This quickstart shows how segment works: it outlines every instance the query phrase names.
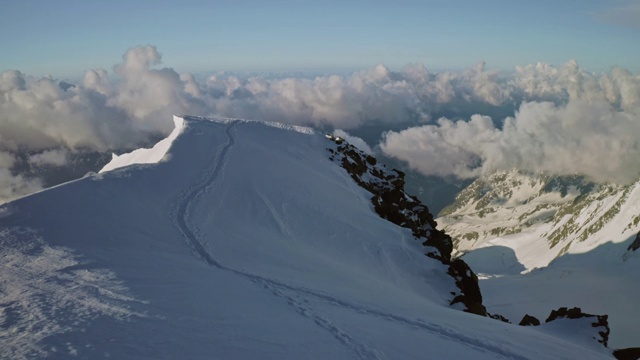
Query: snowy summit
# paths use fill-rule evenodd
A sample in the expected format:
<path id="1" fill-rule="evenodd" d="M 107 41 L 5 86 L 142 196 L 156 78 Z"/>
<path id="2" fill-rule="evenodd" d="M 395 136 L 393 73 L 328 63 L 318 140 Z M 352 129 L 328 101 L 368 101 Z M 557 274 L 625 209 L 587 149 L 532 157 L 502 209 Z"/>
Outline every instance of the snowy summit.
<path id="1" fill-rule="evenodd" d="M 117 156 L 97 174 L 13 201 L 0 207 L 0 346 L 3 357 L 15 359 L 40 358 L 201 359 L 611 359 L 611 351 L 592 339 L 588 322 L 584 331 L 576 331 L 567 318 L 538 326 L 520 326 L 465 312 L 451 303 L 458 289 L 444 262 L 425 255 L 425 249 L 410 230 L 378 216 L 371 201 L 372 194 L 357 184 L 347 171 L 329 158 L 338 145 L 311 129 L 237 120 L 216 121 L 191 117 L 175 117 L 175 132 L 152 148 Z"/>

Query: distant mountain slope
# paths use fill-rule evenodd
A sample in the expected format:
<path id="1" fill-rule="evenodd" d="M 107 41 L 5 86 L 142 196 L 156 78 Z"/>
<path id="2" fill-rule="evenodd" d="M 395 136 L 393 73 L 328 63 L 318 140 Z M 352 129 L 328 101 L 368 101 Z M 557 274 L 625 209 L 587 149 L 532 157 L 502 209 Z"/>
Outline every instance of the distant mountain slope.
<path id="1" fill-rule="evenodd" d="M 163 157 L 118 157 L 120 168 L 84 178 L 0 206 L 0 257 L 3 267 L 0 276 L 0 347 L 7 358 L 99 358 L 348 359 L 470 358 L 477 359 L 587 359 L 610 358 L 610 351 L 589 338 L 563 339 L 564 325 L 533 328 L 519 327 L 449 308 L 455 285 L 443 263 L 425 256 L 422 246 L 409 231 L 379 217 L 372 209 L 371 194 L 357 185 L 346 171 L 328 159 L 327 147 L 335 146 L 309 129 L 242 121 L 217 122 L 186 117 L 179 135 L 170 140 Z"/>
<path id="2" fill-rule="evenodd" d="M 547 266 L 554 258 L 567 253 L 583 253 L 607 242 L 622 243 L 635 236 L 640 228 L 640 182 L 625 186 L 610 184 L 594 184 L 579 176 L 553 177 L 541 174 L 535 175 L 513 171 L 497 173 L 478 179 L 458 195 L 455 202 L 441 212 L 437 221 L 455 240 L 457 250 L 463 252 L 491 245 L 507 246 L 514 250 L 519 261 L 528 269 Z"/>
<path id="3" fill-rule="evenodd" d="M 562 306 L 578 306 L 588 312 L 609 315 L 609 322 L 612 329 L 611 342 L 612 347 L 631 347 L 640 344 L 637 328 L 640 318 L 635 302 L 640 296 L 640 257 L 629 248 L 640 228 L 640 182 L 628 185 L 600 184 L 591 183 L 579 176 L 554 177 L 510 171 L 498 173 L 477 180 L 459 194 L 455 203 L 442 211 L 437 221 L 455 240 L 457 250 L 480 276 L 486 307 L 491 312 L 497 312 L 513 319 L 519 319 L 526 313 L 544 318 L 550 310 Z"/>
<path id="4" fill-rule="evenodd" d="M 552 308 L 577 306 L 587 313 L 607 314 L 610 328 L 609 346 L 613 348 L 637 347 L 640 342 L 640 335 L 637 330 L 640 317 L 637 301 L 640 296 L 640 254 L 628 251 L 628 242 L 616 244 L 608 242 L 588 252 L 580 254 L 565 254 L 544 268 L 534 270 L 526 274 L 509 273 L 496 269 L 496 265 L 507 252 L 503 247 L 489 247 L 470 252 L 463 258 L 478 272 L 484 275 L 480 282 L 483 292 L 484 303 L 488 311 L 499 313 L 518 322 L 526 313 L 544 320 Z"/>

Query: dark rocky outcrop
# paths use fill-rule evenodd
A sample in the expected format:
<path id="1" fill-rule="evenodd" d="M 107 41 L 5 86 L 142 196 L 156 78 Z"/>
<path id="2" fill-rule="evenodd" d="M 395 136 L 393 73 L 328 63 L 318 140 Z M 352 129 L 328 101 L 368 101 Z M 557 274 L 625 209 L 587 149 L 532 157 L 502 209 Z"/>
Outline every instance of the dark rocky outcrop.
<path id="1" fill-rule="evenodd" d="M 636 360 L 640 359 L 640 348 L 627 348 L 625 349 L 619 349 L 614 351 L 613 354 L 616 359 L 621 360 Z"/>
<path id="2" fill-rule="evenodd" d="M 486 309 L 482 303 L 482 297 L 477 277 L 468 265 L 468 264 L 461 259 L 455 259 L 449 263 L 448 274 L 452 276 L 456 281 L 456 286 L 460 289 L 461 293 L 455 297 L 451 302 L 452 305 L 458 303 L 462 303 L 466 306 L 466 311 L 483 316 L 488 316 Z"/>
<path id="3" fill-rule="evenodd" d="M 608 324 L 608 315 L 595 315 L 582 312 L 581 308 L 576 307 L 572 308 L 562 307 L 556 310 L 552 310 L 545 323 L 547 323 L 561 319 L 569 319 L 592 318 L 594 320 L 590 325 L 595 328 L 600 328 L 598 332 L 599 338 L 594 337 L 595 340 L 607 347 L 610 331 Z M 520 322 L 519 325 L 524 326 L 538 326 L 542 323 L 536 318 L 527 314 L 526 314 Z"/>
<path id="4" fill-rule="evenodd" d="M 383 218 L 403 227 L 410 229 L 415 237 L 420 240 L 425 247 L 425 255 L 438 260 L 448 267 L 447 273 L 454 278 L 459 291 L 450 293 L 453 297 L 450 304 L 464 304 L 464 311 L 508 322 L 503 316 L 489 314 L 482 303 L 482 296 L 477 277 L 466 262 L 461 259 L 452 259 L 453 243 L 451 237 L 437 228 L 437 224 L 428 208 L 415 197 L 404 193 L 404 173 L 397 170 L 388 170 L 371 156 L 366 154 L 338 138 L 326 136 L 337 144 L 329 150 L 331 160 L 339 163 L 349 174 L 356 183 L 373 194 L 371 201 L 376 212 Z M 598 329 L 599 338 L 593 337 L 606 347 L 610 332 L 607 315 L 595 315 L 583 313 L 579 307 L 570 308 L 563 307 L 552 311 L 545 322 L 549 322 L 564 318 L 569 319 L 593 318 L 591 326 Z M 617 358 L 625 359 L 640 359 L 640 348 L 618 350 Z M 527 314 L 518 324 L 524 326 L 538 326 L 541 322 L 536 318 Z M 629 250 L 634 251 L 640 248 L 640 232 L 634 242 L 629 246 Z"/>
<path id="5" fill-rule="evenodd" d="M 451 305 L 460 303 L 465 306 L 464 311 L 484 316 L 490 316 L 482 303 L 482 297 L 477 277 L 468 265 L 461 259 L 452 259 L 453 243 L 451 237 L 442 231 L 437 229 L 437 224 L 427 206 L 423 205 L 416 197 L 404 192 L 405 174 L 397 170 L 388 170 L 373 157 L 364 153 L 350 144 L 336 141 L 336 137 L 329 135 L 326 137 L 334 142 L 336 146 L 328 149 L 331 160 L 339 163 L 349 174 L 356 183 L 373 194 L 371 201 L 377 214 L 383 218 L 400 226 L 410 229 L 414 237 L 420 240 L 425 247 L 425 255 L 438 260 L 448 266 L 448 274 L 454 278 L 459 291 L 453 294 Z M 505 321 L 509 321 L 497 314 L 490 317 Z"/>
<path id="6" fill-rule="evenodd" d="M 569 319 L 593 318 L 592 327 L 602 329 L 597 333 L 600 335 L 600 339 L 595 339 L 600 343 L 607 347 L 609 335 L 610 335 L 610 329 L 608 325 L 608 315 L 596 315 L 583 313 L 581 308 L 576 307 L 569 309 L 566 307 L 562 307 L 557 310 L 552 310 L 549 316 L 546 320 L 547 323 L 555 320 L 564 318 Z"/>
<path id="7" fill-rule="evenodd" d="M 507 318 L 499 314 L 489 314 L 489 317 L 506 323 L 512 323 Z"/>
<path id="8" fill-rule="evenodd" d="M 536 326 L 540 325 L 540 321 L 536 318 L 527 314 L 525 314 L 525 315 L 522 319 L 519 324 L 521 326 Z"/>
<path id="9" fill-rule="evenodd" d="M 437 229 L 433 229 L 426 234 L 427 240 L 423 242 L 423 245 L 427 247 L 431 247 L 431 249 L 427 251 L 426 255 L 439 260 L 446 264 L 451 261 L 451 253 L 453 250 L 453 243 L 451 237 L 445 233 Z M 457 259 L 463 262 L 461 259 Z"/>
<path id="10" fill-rule="evenodd" d="M 403 227 L 410 229 L 415 237 L 420 240 L 425 247 L 425 255 L 438 260 L 448 267 L 447 273 L 455 279 L 455 283 L 459 291 L 451 293 L 453 297 L 450 304 L 464 304 L 464 311 L 508 322 L 503 316 L 489 314 L 482 303 L 482 297 L 477 276 L 463 259 L 452 259 L 453 243 L 450 236 L 439 230 L 428 208 L 415 197 L 404 193 L 404 173 L 397 170 L 388 170 L 371 156 L 366 154 L 349 144 L 336 141 L 335 137 L 326 136 L 337 144 L 329 150 L 331 160 L 339 163 L 349 174 L 356 183 L 373 194 L 371 201 L 376 212 L 383 218 Z M 592 326 L 598 329 L 599 336 L 596 340 L 606 347 L 610 332 L 607 315 L 593 315 L 584 313 L 577 307 L 569 309 L 564 307 L 551 312 L 546 322 L 564 318 L 570 319 L 593 318 Z M 524 326 L 538 326 L 541 322 L 536 318 L 527 314 L 518 324 Z M 634 250 L 640 247 L 640 234 L 629 248 Z M 625 351 L 624 354 L 632 354 L 633 350 Z"/>

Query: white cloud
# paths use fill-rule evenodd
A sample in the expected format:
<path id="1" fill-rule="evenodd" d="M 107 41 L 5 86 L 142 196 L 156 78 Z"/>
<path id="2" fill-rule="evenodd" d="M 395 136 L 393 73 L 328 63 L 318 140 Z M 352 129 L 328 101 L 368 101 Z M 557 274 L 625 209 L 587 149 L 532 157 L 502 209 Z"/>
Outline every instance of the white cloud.
<path id="1" fill-rule="evenodd" d="M 560 105 L 549 102 L 537 102 L 523 103 L 515 117 L 505 119 L 502 129 L 495 127 L 491 118 L 475 115 L 468 122 L 439 119 L 438 124 L 412 128 L 399 132 L 388 132 L 380 146 L 385 154 L 405 161 L 413 168 L 425 174 L 452 175 L 462 178 L 470 178 L 500 170 L 516 168 L 536 172 L 542 171 L 554 174 L 583 174 L 596 181 L 607 182 L 627 183 L 640 178 L 640 142 L 636 136 L 640 131 L 640 107 L 624 110 L 614 109 L 610 103 L 601 99 L 592 100 L 576 99 Z"/>
<path id="2" fill-rule="evenodd" d="M 192 74 L 180 74 L 169 68 L 154 68 L 161 63 L 161 55 L 153 45 L 129 49 L 123 56 L 123 61 L 115 66 L 111 76 L 104 68 L 87 71 L 81 84 L 64 90 L 53 78 L 34 79 L 14 70 L 0 74 L 0 111 L 4 116 L 0 126 L 0 149 L 14 149 L 24 147 L 34 150 L 50 149 L 59 146 L 72 149 L 83 147 L 104 150 L 135 145 L 153 131 L 168 133 L 171 129 L 171 114 L 217 115 L 283 122 L 301 125 L 327 125 L 337 128 L 352 129 L 373 121 L 390 124 L 430 120 L 434 108 L 474 106 L 481 103 L 497 106 L 519 103 L 521 99 L 562 101 L 589 93 L 589 79 L 596 87 L 608 89 L 605 96 L 623 106 L 634 105 L 625 92 L 637 92 L 637 81 L 629 83 L 631 75 L 620 69 L 601 79 L 602 85 L 597 83 L 598 78 L 586 75 L 572 62 L 559 70 L 543 64 L 519 68 L 514 76 L 486 70 L 483 63 L 462 72 L 429 73 L 423 65 L 411 65 L 396 73 L 382 65 L 347 76 L 325 76 L 312 79 L 296 78 L 272 79 L 256 77 L 242 80 L 233 76 L 218 75 L 199 83 Z"/>
<path id="3" fill-rule="evenodd" d="M 346 140 L 350 144 L 369 155 L 373 155 L 374 153 L 370 146 L 362 139 L 358 137 L 352 135 L 344 131 L 345 130 L 336 129 L 333 134 Z"/>
<path id="4" fill-rule="evenodd" d="M 60 146 L 72 149 L 82 147 L 103 150 L 134 145 L 147 137 L 150 132 L 167 132 L 171 130 L 171 115 L 175 113 L 194 113 L 199 116 L 204 110 L 202 102 L 193 98 L 193 81 L 188 78 L 183 81 L 175 71 L 167 68 L 159 69 L 150 68 L 160 62 L 161 55 L 153 45 L 128 50 L 123 57 L 123 62 L 115 66 L 115 77 L 110 79 L 106 70 L 100 69 L 86 71 L 82 84 L 64 90 L 55 79 L 47 78 L 31 78 L 17 71 L 11 71 L 0 74 L 0 112 L 3 116 L 0 126 L 0 149 L 10 149 L 25 148 L 35 150 L 48 149 Z"/>
<path id="5" fill-rule="evenodd" d="M 61 149 L 56 149 L 52 150 L 47 150 L 40 153 L 29 156 L 28 161 L 29 164 L 39 166 L 45 165 L 60 166 L 65 166 L 68 162 L 68 154 L 67 150 Z"/>
<path id="6" fill-rule="evenodd" d="M 373 123 L 389 126 L 410 123 L 429 123 L 434 114 L 485 112 L 482 116 L 474 116 L 467 123 L 442 119 L 436 124 L 387 135 L 382 147 L 389 154 L 405 160 L 424 173 L 472 177 L 487 171 L 521 164 L 528 169 L 587 172 L 599 179 L 626 179 L 636 174 L 629 168 L 637 157 L 633 138 L 640 108 L 640 77 L 618 67 L 605 74 L 594 74 L 583 71 L 574 60 L 558 68 L 545 64 L 517 67 L 513 74 L 488 70 L 483 62 L 464 71 L 431 73 L 422 65 L 416 63 L 396 72 L 382 65 L 346 76 L 329 75 L 312 78 L 282 78 L 254 77 L 245 79 L 221 73 L 201 82 L 191 74 L 179 74 L 171 68 L 160 68 L 162 57 L 156 47 L 150 45 L 128 49 L 111 73 L 103 69 L 87 70 L 81 83 L 65 89 L 53 78 L 34 78 L 17 71 L 0 73 L 0 151 L 15 153 L 19 149 L 34 152 L 56 149 L 71 151 L 81 148 L 103 151 L 135 146 L 154 133 L 171 131 L 171 114 L 216 115 L 351 130 Z M 495 128 L 487 112 L 498 109 L 512 111 L 521 104 L 519 114 Z M 32 157 L 31 162 L 62 164 L 64 158 L 49 154 Z M 4 171 L 5 187 L 15 186 L 17 181 L 27 181 Z M 604 163 L 607 175 L 599 175 L 592 164 L 598 161 Z"/>
<path id="7" fill-rule="evenodd" d="M 475 115 L 468 122 L 462 121 L 454 122 L 444 118 L 438 119 L 438 125 L 428 125 L 406 129 L 400 132 L 387 132 L 381 144 L 381 149 L 385 154 L 405 161 L 414 169 L 424 174 L 445 176 L 450 175 L 455 175 L 462 178 L 469 178 L 479 176 L 482 171 L 482 151 L 478 151 L 479 147 L 491 146 L 498 137 L 498 130 L 494 127 L 490 117 Z"/>
<path id="8" fill-rule="evenodd" d="M 108 99 L 107 105 L 124 110 L 137 126 L 143 129 L 158 129 L 168 133 L 172 126 L 169 116 L 165 122 L 158 119 L 163 116 L 167 116 L 171 113 L 180 114 L 193 107 L 197 107 L 195 103 L 189 101 L 185 88 L 185 83 L 180 79 L 180 75 L 172 69 L 167 68 L 155 69 L 150 67 L 161 63 L 161 55 L 154 45 L 129 49 L 123 57 L 124 62 L 114 66 L 114 73 L 121 77 L 114 85 L 113 96 Z"/>
<path id="9" fill-rule="evenodd" d="M 409 65 L 399 72 L 395 72 L 382 65 L 344 77 L 335 75 L 305 79 L 301 78 L 269 79 L 252 78 L 245 81 L 232 77 L 211 77 L 207 83 L 208 93 L 217 95 L 213 103 L 216 110 L 223 115 L 286 122 L 307 125 L 328 125 L 338 128 L 352 129 L 373 121 L 388 124 L 429 119 L 432 108 L 436 105 L 457 101 L 456 107 L 465 103 L 482 102 L 497 106 L 512 102 L 513 86 L 503 74 L 493 71 L 487 71 L 482 63 L 461 73 L 451 72 L 431 74 L 421 65 Z"/>
<path id="10" fill-rule="evenodd" d="M 0 168 L 10 168 L 15 162 L 15 160 L 13 156 L 9 153 L 0 151 Z"/>
<path id="11" fill-rule="evenodd" d="M 42 189 L 42 185 L 40 181 L 36 179 L 27 179 L 19 175 L 14 175 L 10 170 L 15 161 L 14 157 L 9 153 L 0 151 L 0 204 L 37 191 Z"/>
<path id="12" fill-rule="evenodd" d="M 470 178 L 495 171 L 516 168 L 535 172 L 542 171 L 558 174 L 584 174 L 596 181 L 629 182 L 640 178 L 640 144 L 635 134 L 640 133 L 640 77 L 618 67 L 605 74 L 593 74 L 581 70 L 576 61 L 569 61 L 560 68 L 539 64 L 518 67 L 511 80 L 505 81 L 490 81 L 483 75 L 479 86 L 473 86 L 477 94 L 484 94 L 486 102 L 501 99 L 521 103 L 516 115 L 500 121 L 479 115 L 472 116 L 469 121 L 440 119 L 437 124 L 411 128 L 400 132 L 388 132 L 380 145 L 385 154 L 405 161 L 413 168 L 425 174 L 452 175 L 462 178 Z M 444 94 L 457 91 L 448 87 Z"/>

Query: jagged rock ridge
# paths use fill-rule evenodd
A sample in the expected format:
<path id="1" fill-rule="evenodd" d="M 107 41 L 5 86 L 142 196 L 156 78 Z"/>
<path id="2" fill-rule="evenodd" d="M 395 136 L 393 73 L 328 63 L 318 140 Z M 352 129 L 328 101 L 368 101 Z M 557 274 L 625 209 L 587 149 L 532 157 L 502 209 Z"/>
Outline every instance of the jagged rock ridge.
<path id="1" fill-rule="evenodd" d="M 482 296 L 476 275 L 466 262 L 459 258 L 452 258 L 453 242 L 450 236 L 443 231 L 437 229 L 437 224 L 427 206 L 423 205 L 416 197 L 404 193 L 404 173 L 396 169 L 388 170 L 384 165 L 380 165 L 374 157 L 363 152 L 340 139 L 336 141 L 328 137 L 336 142 L 337 147 L 327 149 L 331 154 L 330 159 L 339 163 L 350 175 L 355 182 L 373 194 L 371 200 L 375 210 L 380 216 L 398 225 L 411 229 L 414 236 L 423 241 L 426 255 L 439 260 L 449 267 L 448 272 L 455 280 L 460 292 L 454 295 L 451 304 L 461 303 L 465 305 L 465 311 L 489 317 L 506 322 L 510 321 L 499 314 L 489 314 L 482 303 Z M 607 315 L 597 315 L 585 314 L 578 308 L 562 308 L 552 311 L 548 322 L 561 318 L 575 319 L 586 317 L 594 317 L 598 320 L 591 325 L 594 327 L 602 327 L 597 341 L 606 347 L 610 331 L 607 320 Z M 532 316 L 525 316 L 519 325 L 540 325 L 540 321 Z"/>
<path id="2" fill-rule="evenodd" d="M 448 274 L 455 279 L 456 285 L 459 289 L 459 293 L 454 293 L 451 305 L 460 303 L 465 306 L 464 311 L 484 316 L 490 316 L 482 303 L 482 296 L 478 283 L 478 278 L 468 265 L 461 259 L 452 259 L 453 243 L 451 237 L 444 232 L 437 229 L 437 224 L 427 206 L 423 204 L 414 196 L 404 193 L 404 173 L 395 169 L 389 171 L 384 165 L 380 165 L 374 157 L 363 152 L 338 138 L 327 137 L 338 145 L 327 150 L 331 153 L 330 159 L 340 164 L 350 175 L 356 183 L 373 194 L 371 200 L 375 210 L 381 217 L 400 226 L 410 229 L 415 237 L 420 240 L 425 247 L 425 254 L 440 261 L 448 267 Z M 507 320 L 500 316 L 491 316 L 497 319 Z"/>
<path id="3" fill-rule="evenodd" d="M 572 320 L 584 318 L 595 318 L 595 321 L 591 323 L 591 326 L 595 328 L 602 328 L 598 332 L 599 338 L 594 337 L 595 340 L 607 347 L 610 333 L 610 328 L 608 322 L 608 315 L 595 315 L 582 312 L 581 308 L 577 307 L 569 308 L 565 307 L 561 307 L 556 310 L 552 310 L 550 314 L 544 322 L 547 323 L 561 319 L 570 319 Z M 520 322 L 519 325 L 524 326 L 540 326 L 541 322 L 535 317 L 528 314 L 525 315 Z"/>
<path id="4" fill-rule="evenodd" d="M 570 319 L 591 318 L 595 318 L 595 322 L 591 323 L 591 327 L 603 329 L 597 333 L 600 335 L 600 339 L 595 339 L 600 343 L 607 347 L 610 331 L 608 323 L 608 315 L 596 315 L 584 313 L 579 307 L 570 308 L 562 307 L 557 310 L 552 310 L 549 316 L 545 321 L 547 323 L 559 319 L 565 318 Z"/>

